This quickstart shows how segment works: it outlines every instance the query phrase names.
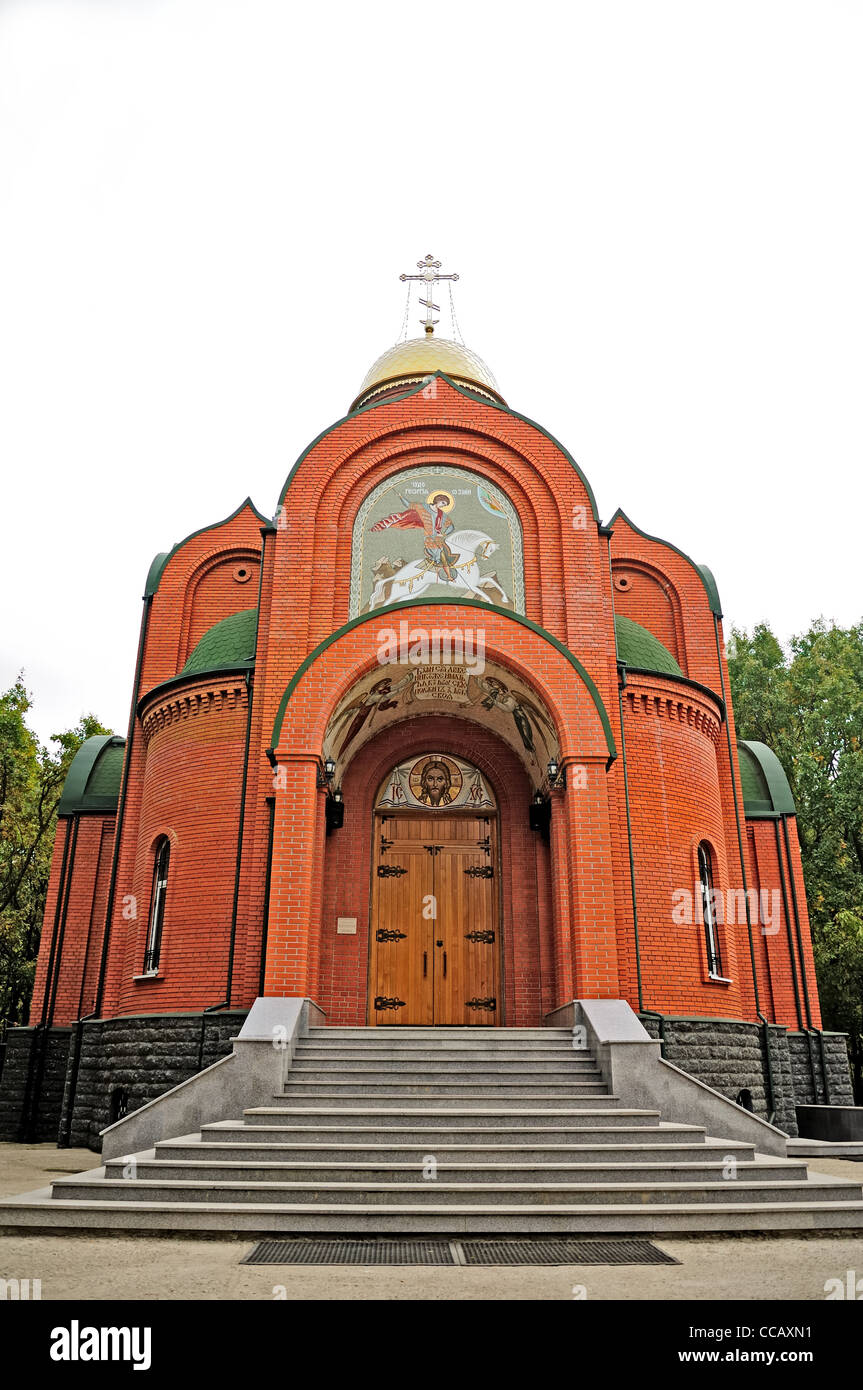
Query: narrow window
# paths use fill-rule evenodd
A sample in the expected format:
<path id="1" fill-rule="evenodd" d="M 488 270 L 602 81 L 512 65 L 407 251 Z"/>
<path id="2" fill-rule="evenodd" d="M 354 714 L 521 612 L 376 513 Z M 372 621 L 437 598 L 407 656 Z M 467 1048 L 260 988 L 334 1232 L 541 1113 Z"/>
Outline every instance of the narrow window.
<path id="1" fill-rule="evenodd" d="M 719 977 L 723 974 L 717 926 L 716 904 L 713 877 L 711 849 L 705 841 L 698 846 L 698 859 L 702 914 L 702 918 L 704 925 L 709 975 Z"/>
<path id="2" fill-rule="evenodd" d="M 168 838 L 163 838 L 158 842 L 155 858 L 153 887 L 147 941 L 144 962 L 144 974 L 154 973 L 158 971 L 170 855 L 170 844 Z"/>

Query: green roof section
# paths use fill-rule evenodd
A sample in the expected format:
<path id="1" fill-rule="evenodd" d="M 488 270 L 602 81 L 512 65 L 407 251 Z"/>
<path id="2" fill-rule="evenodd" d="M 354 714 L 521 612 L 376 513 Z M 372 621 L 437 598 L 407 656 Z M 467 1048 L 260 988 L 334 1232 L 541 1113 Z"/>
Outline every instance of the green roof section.
<path id="1" fill-rule="evenodd" d="M 256 607 L 240 611 L 221 620 L 208 629 L 197 643 L 181 672 L 181 676 L 195 675 L 208 671 L 247 666 L 254 664 L 258 611 Z"/>
<path id="2" fill-rule="evenodd" d="M 747 818 L 774 818 L 783 814 L 796 814 L 796 807 L 786 773 L 777 755 L 763 742 L 751 740 L 738 740 L 738 757 L 744 801 L 744 811 Z"/>
<path id="3" fill-rule="evenodd" d="M 706 591 L 711 612 L 721 619 L 722 615 L 721 603 L 716 582 L 709 566 L 696 564 L 691 557 L 670 542 L 645 532 L 634 523 L 621 508 L 618 508 L 608 524 L 608 528 L 613 528 L 615 522 L 619 517 L 634 531 L 645 539 L 663 546 L 679 555 L 696 571 Z"/>
<path id="4" fill-rule="evenodd" d="M 594 520 L 599 524 L 599 515 L 592 487 L 578 464 L 566 448 L 551 433 L 538 423 L 503 404 L 460 385 L 439 369 L 431 375 L 446 382 L 459 394 L 529 425 L 550 441 L 564 456 L 578 476 L 587 492 Z M 311 451 L 319 442 L 348 420 L 353 419 L 369 411 L 382 408 L 408 398 L 428 388 L 425 380 L 403 394 L 370 402 L 348 413 L 321 432 L 306 448 L 292 467 L 279 498 L 279 508 L 283 504 L 285 497 L 300 466 Z"/>
<path id="5" fill-rule="evenodd" d="M 270 525 L 272 519 L 263 515 L 254 504 L 248 495 L 231 515 L 215 523 L 199 528 L 174 545 L 169 552 L 161 552 L 154 557 L 149 569 L 145 587 L 144 598 L 151 597 L 157 590 L 167 564 L 189 541 L 209 531 L 216 530 L 234 520 L 247 506 L 263 524 Z"/>
<path id="6" fill-rule="evenodd" d="M 623 615 L 617 615 L 615 619 L 618 659 L 631 669 L 683 678 L 684 674 L 677 661 L 663 643 L 644 627 Z"/>
<path id="7" fill-rule="evenodd" d="M 58 807 L 58 815 L 62 816 L 85 813 L 115 813 L 119 796 L 125 750 L 125 739 L 116 735 L 97 735 L 85 740 L 71 762 L 63 787 Z"/>

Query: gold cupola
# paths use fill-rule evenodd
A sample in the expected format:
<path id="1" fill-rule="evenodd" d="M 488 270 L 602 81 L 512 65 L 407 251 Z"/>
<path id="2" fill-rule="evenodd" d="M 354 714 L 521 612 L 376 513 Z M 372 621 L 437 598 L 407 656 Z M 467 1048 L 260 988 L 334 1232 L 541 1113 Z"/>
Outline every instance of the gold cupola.
<path id="1" fill-rule="evenodd" d="M 420 275 L 401 275 L 402 281 L 414 280 L 423 282 L 428 298 L 419 301 L 426 311 L 423 337 L 403 340 L 391 347 L 375 361 L 365 376 L 351 411 L 385 396 L 409 390 L 437 372 L 443 373 L 456 383 L 500 403 L 505 404 L 493 375 L 481 358 L 462 343 L 435 336 L 433 312 L 440 307 L 431 301 L 435 284 L 442 280 L 457 280 L 458 275 L 439 275 L 440 263 L 429 255 L 417 263 Z"/>

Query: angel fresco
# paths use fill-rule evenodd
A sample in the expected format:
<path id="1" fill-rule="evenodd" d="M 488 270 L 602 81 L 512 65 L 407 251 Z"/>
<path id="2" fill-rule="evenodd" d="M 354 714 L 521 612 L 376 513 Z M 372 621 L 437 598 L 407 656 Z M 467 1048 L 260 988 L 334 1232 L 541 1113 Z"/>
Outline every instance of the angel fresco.
<path id="1" fill-rule="evenodd" d="M 496 708 L 511 714 L 525 749 L 536 759 L 534 732 L 535 725 L 547 753 L 557 745 L 554 727 L 539 707 L 522 692 L 511 691 L 505 683 L 493 676 L 478 676 L 471 679 L 479 689 L 471 702 L 489 710 Z M 552 740 L 550 744 L 543 729 L 549 730 Z"/>
<path id="2" fill-rule="evenodd" d="M 346 750 L 370 719 L 379 711 L 396 708 L 400 702 L 403 691 L 406 702 L 410 701 L 415 672 L 411 669 L 402 680 L 394 683 L 393 677 L 386 677 L 376 683 L 363 695 L 348 705 L 334 720 L 330 733 L 333 742 L 351 714 L 355 716 L 338 751 L 338 757 L 342 758 Z"/>

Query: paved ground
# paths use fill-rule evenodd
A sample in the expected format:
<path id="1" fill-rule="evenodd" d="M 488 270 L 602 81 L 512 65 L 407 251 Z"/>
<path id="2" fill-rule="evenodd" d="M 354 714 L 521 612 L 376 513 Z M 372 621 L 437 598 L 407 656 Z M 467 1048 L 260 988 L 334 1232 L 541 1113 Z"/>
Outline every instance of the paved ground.
<path id="1" fill-rule="evenodd" d="M 0 1237 L 0 1278 L 41 1279 L 43 1300 L 113 1298 L 153 1300 L 216 1299 L 362 1300 L 371 1299 L 442 1301 L 467 1300 L 677 1299 L 824 1299 L 827 1279 L 847 1280 L 848 1270 L 863 1280 L 863 1233 L 847 1237 L 658 1239 L 655 1243 L 682 1262 L 677 1266 L 623 1267 L 574 1266 L 550 1268 L 412 1268 L 408 1269 L 249 1267 L 238 1264 L 252 1241 L 63 1236 Z M 59 1150 L 52 1145 L 0 1145 L 0 1196 L 46 1186 L 56 1175 L 99 1165 L 99 1157 L 86 1150 Z M 845 1161 L 812 1159 L 810 1169 L 861 1180 L 861 1165 Z"/>

